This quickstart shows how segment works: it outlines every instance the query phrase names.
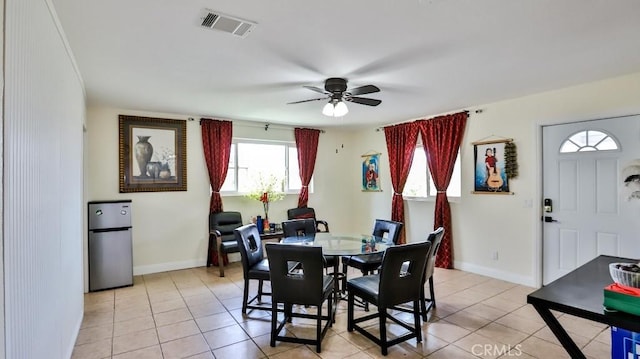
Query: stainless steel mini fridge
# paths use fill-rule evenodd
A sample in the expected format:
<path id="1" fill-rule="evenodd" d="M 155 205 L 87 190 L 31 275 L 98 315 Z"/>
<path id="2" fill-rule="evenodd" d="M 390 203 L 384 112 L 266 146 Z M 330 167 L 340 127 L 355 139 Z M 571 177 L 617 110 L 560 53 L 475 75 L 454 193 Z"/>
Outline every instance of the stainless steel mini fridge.
<path id="1" fill-rule="evenodd" d="M 89 276 L 89 291 L 93 291 L 133 285 L 132 238 L 131 209 L 132 205 L 131 200 L 120 200 L 116 201 L 93 201 L 88 203 L 88 254 Z"/>

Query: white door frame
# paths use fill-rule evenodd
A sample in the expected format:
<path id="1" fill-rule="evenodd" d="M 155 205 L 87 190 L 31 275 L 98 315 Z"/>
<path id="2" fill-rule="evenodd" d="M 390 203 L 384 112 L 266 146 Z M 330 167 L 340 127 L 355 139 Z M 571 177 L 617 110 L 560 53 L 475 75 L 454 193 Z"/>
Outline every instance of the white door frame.
<path id="1" fill-rule="evenodd" d="M 535 169 L 537 174 L 537 185 L 534 191 L 534 210 L 532 218 L 534 231 L 534 241 L 533 252 L 535 257 L 533 259 L 533 277 L 534 285 L 538 288 L 542 286 L 543 266 L 543 249 L 542 244 L 544 239 L 542 235 L 543 231 L 542 210 L 543 186 L 543 176 L 542 172 L 543 164 L 543 148 L 542 135 L 543 127 L 550 125 L 539 122 L 535 122 L 534 127 L 536 150 L 534 152 L 536 156 L 535 163 Z"/>

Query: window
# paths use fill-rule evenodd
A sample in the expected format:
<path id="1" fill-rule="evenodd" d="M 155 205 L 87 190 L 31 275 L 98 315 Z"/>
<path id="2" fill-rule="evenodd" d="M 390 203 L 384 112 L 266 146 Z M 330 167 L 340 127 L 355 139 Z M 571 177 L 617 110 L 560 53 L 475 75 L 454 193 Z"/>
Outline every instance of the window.
<path id="1" fill-rule="evenodd" d="M 298 192 L 301 188 L 297 156 L 297 149 L 295 143 L 281 142 L 263 142 L 255 140 L 234 139 L 232 145 L 227 176 L 220 192 L 233 193 L 246 193 L 251 191 L 256 181 L 273 176 L 280 185 L 280 190 L 293 193 Z M 309 189 L 312 191 L 312 182 Z"/>
<path id="2" fill-rule="evenodd" d="M 603 132 L 595 130 L 585 130 L 574 134 L 564 141 L 560 149 L 560 153 L 570 153 L 590 151 L 598 151 L 617 150 L 619 147 L 616 141 L 609 135 Z"/>
<path id="3" fill-rule="evenodd" d="M 429 171 L 424 148 L 419 144 L 414 151 L 414 156 L 412 164 L 403 193 L 403 197 L 426 198 L 435 197 L 437 192 Z M 449 186 L 447 192 L 447 197 L 461 197 L 461 191 L 460 156 L 458 154 Z"/>

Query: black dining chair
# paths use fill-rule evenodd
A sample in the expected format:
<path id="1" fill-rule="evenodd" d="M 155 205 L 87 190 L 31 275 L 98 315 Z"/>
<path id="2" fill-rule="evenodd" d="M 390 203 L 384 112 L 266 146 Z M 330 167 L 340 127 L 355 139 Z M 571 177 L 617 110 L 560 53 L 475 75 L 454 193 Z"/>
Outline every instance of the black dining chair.
<path id="1" fill-rule="evenodd" d="M 421 310 L 423 321 L 427 322 L 427 315 L 431 308 L 436 306 L 433 276 L 435 268 L 435 264 L 437 256 L 444 233 L 444 227 L 440 227 L 430 233 L 427 240 L 432 243 L 431 248 L 428 254 L 425 269 L 425 274 L 423 278 L 423 281 L 421 297 Z M 431 298 L 426 298 L 424 285 L 428 279 Z"/>
<path id="2" fill-rule="evenodd" d="M 297 219 L 313 219 L 316 223 L 316 232 L 329 232 L 329 227 L 327 221 L 323 220 L 317 220 L 316 215 L 314 208 L 308 207 L 302 207 L 300 208 L 294 208 L 287 210 L 287 214 L 288 220 Z"/>
<path id="3" fill-rule="evenodd" d="M 376 274 L 353 278 L 347 281 L 348 301 L 348 317 L 347 330 L 351 332 L 355 330 L 374 342 L 381 347 L 382 354 L 387 356 L 389 347 L 415 337 L 419 344 L 422 340 L 422 336 L 420 324 L 420 304 L 422 280 L 426 264 L 426 258 L 432 242 L 421 242 L 394 246 L 386 249 L 383 258 L 381 270 Z M 355 296 L 357 296 L 377 306 L 377 312 L 358 318 L 354 318 Z M 392 308 L 408 302 L 412 302 L 413 326 L 393 316 Z M 388 319 L 408 330 L 409 333 L 390 339 L 388 339 L 386 325 Z M 378 317 L 379 337 L 377 337 L 359 324 Z M 405 263 L 406 267 L 402 270 Z"/>
<path id="4" fill-rule="evenodd" d="M 297 237 L 312 236 L 317 232 L 315 219 L 310 218 L 305 219 L 295 219 L 284 221 L 282 223 L 283 237 Z"/>
<path id="5" fill-rule="evenodd" d="M 306 237 L 313 236 L 317 232 L 316 225 L 316 221 L 310 217 L 305 219 L 295 219 L 284 221 L 282 223 L 283 233 L 284 237 L 290 238 L 293 237 Z M 324 268 L 334 268 L 336 265 L 338 260 L 336 256 L 325 256 Z"/>
<path id="6" fill-rule="evenodd" d="M 344 278 L 342 284 L 345 289 L 345 284 L 347 272 L 349 266 L 359 269 L 362 273 L 362 275 L 367 275 L 372 273 L 380 267 L 382 263 L 383 253 L 374 253 L 370 254 L 353 256 L 342 256 L 342 272 Z M 376 219 L 375 221 L 372 236 L 385 237 L 394 244 L 398 244 L 403 223 L 390 220 Z"/>
<path id="7" fill-rule="evenodd" d="M 268 260 L 264 258 L 264 250 L 261 241 L 260 235 L 255 224 L 250 224 L 239 227 L 233 231 L 240 251 L 243 270 L 244 284 L 242 308 L 242 314 L 246 314 L 247 309 L 256 309 L 269 310 L 269 306 L 251 305 L 254 301 L 262 302 L 262 296 L 272 294 L 263 291 L 263 282 L 270 280 L 269 264 Z M 250 280 L 258 280 L 258 292 L 253 298 L 249 299 L 249 290 Z"/>
<path id="8" fill-rule="evenodd" d="M 431 247 L 427 255 L 427 261 L 425 267 L 425 273 L 422 280 L 420 305 L 421 303 L 421 314 L 424 322 L 428 322 L 428 312 L 436 305 L 433 280 L 433 276 L 435 268 L 435 263 L 440 246 L 444 233 L 444 227 L 439 227 L 428 235 L 427 241 L 432 243 Z M 425 285 L 427 280 L 429 281 L 430 297 L 426 299 L 425 290 Z M 411 312 L 411 310 L 403 306 L 399 306 L 394 308 L 395 309 L 407 312 Z M 401 269 L 406 271 L 406 265 Z"/>
<path id="9" fill-rule="evenodd" d="M 270 346 L 275 347 L 277 341 L 315 345 L 317 353 L 321 353 L 321 342 L 328 330 L 332 325 L 335 315 L 335 304 L 332 296 L 334 284 L 333 277 L 323 273 L 323 256 L 321 247 L 292 244 L 266 243 L 266 251 L 270 261 L 270 270 L 272 293 L 271 333 Z M 301 318 L 312 319 L 316 320 L 316 335 L 314 339 L 284 336 L 280 334 L 285 324 L 296 317 Z M 292 308 L 293 304 L 318 307 L 315 314 L 305 312 L 295 312 Z M 278 303 L 284 303 L 284 318 L 278 326 Z M 327 300 L 327 314 L 323 316 L 323 304 Z M 327 323 L 322 325 L 323 319 Z"/>
<path id="10" fill-rule="evenodd" d="M 207 268 L 213 264 L 213 249 L 215 248 L 217 252 L 220 277 L 224 277 L 224 254 L 239 252 L 239 248 L 234 233 L 235 229 L 243 225 L 240 212 L 230 211 L 225 212 L 211 213 L 209 216 L 209 227 L 210 233 L 207 254 Z"/>

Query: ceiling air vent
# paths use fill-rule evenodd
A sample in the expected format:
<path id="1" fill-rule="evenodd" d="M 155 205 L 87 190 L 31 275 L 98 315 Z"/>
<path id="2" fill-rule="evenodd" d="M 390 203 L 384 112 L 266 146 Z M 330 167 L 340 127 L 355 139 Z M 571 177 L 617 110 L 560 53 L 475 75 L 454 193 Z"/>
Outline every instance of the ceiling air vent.
<path id="1" fill-rule="evenodd" d="M 256 23 L 220 13 L 209 9 L 204 9 L 201 18 L 200 26 L 204 28 L 217 30 L 229 33 L 241 37 L 246 37 L 253 29 L 256 25 Z"/>

